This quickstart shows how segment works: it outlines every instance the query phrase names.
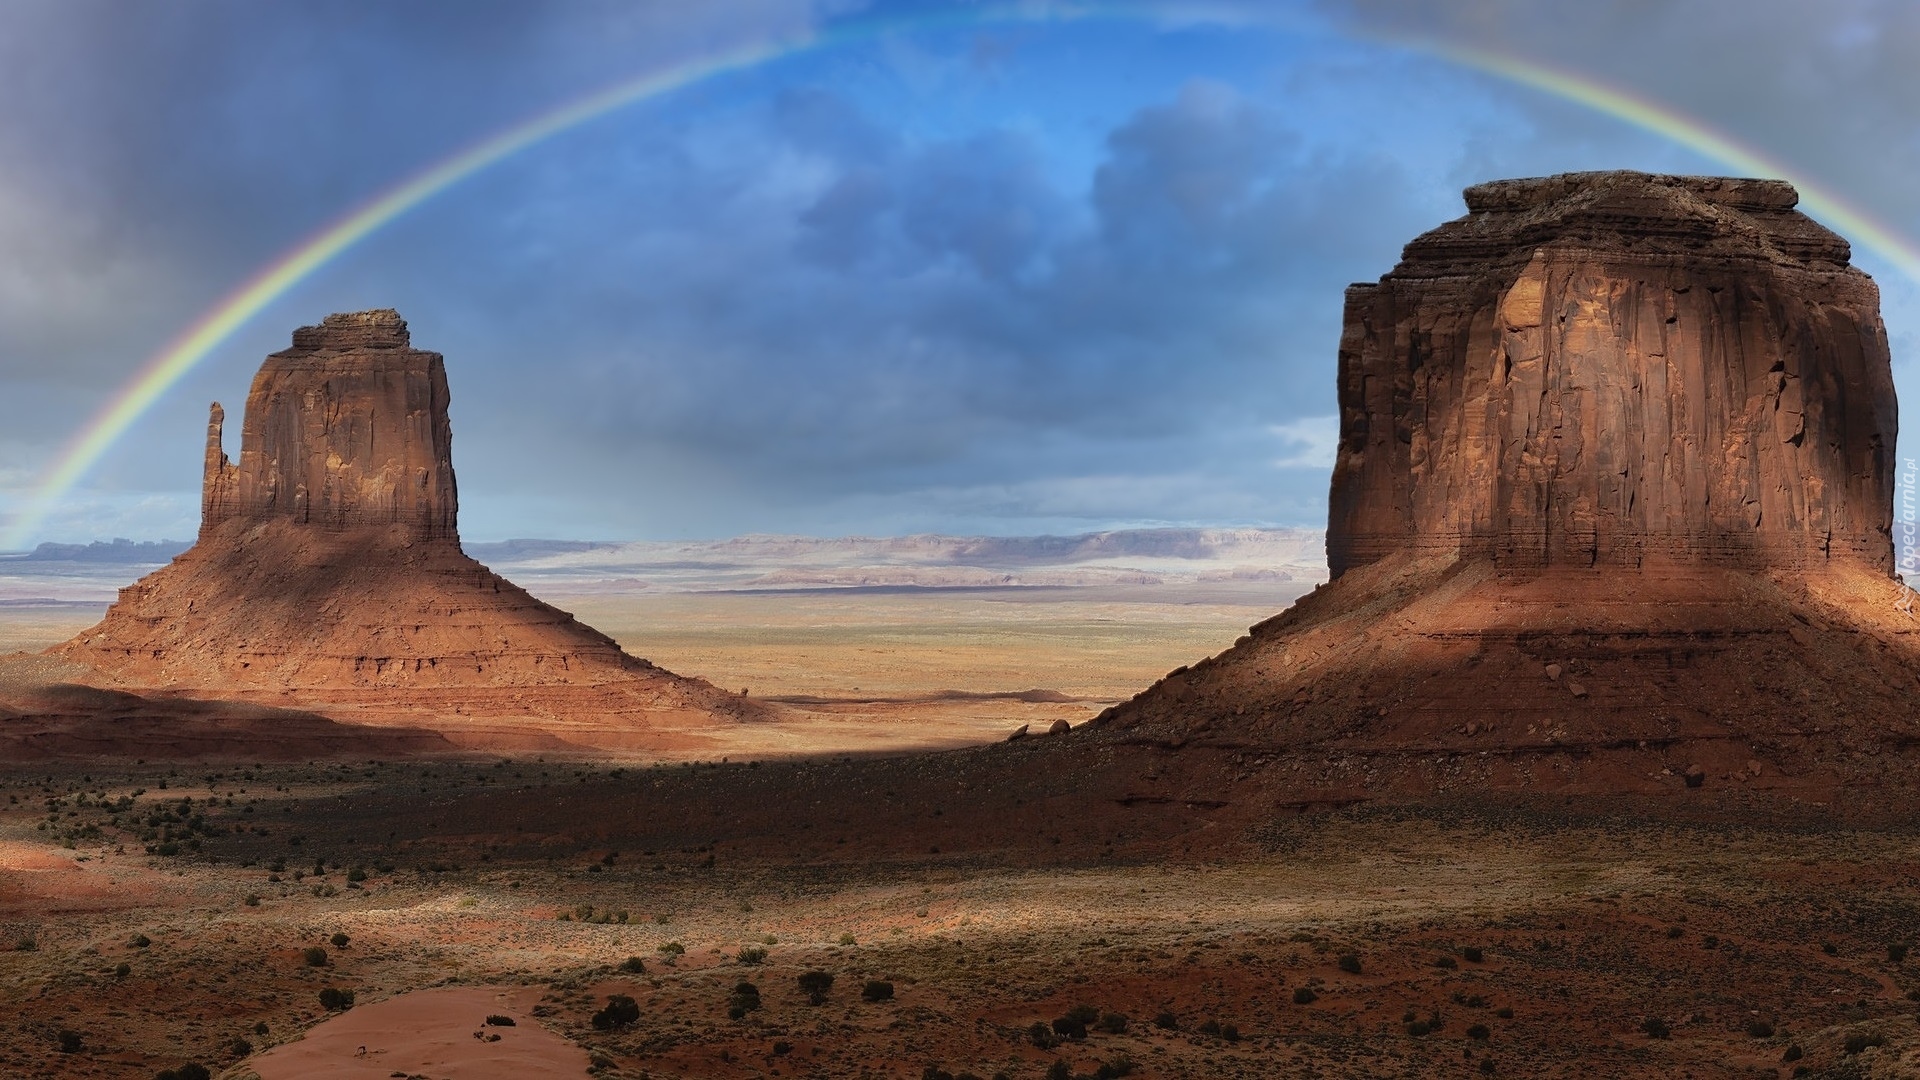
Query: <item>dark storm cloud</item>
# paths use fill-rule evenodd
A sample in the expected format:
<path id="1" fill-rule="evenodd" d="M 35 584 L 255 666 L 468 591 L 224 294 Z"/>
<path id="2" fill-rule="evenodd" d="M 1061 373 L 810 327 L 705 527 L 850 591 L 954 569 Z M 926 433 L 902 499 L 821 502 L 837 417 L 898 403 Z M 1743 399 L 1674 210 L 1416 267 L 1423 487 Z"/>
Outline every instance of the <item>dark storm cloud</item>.
<path id="1" fill-rule="evenodd" d="M 1432 4 L 1414 0 L 1324 0 L 1320 7 L 1359 31 L 1447 41 L 1501 52 L 1551 68 L 1579 72 L 1680 110 L 1788 164 L 1909 232 L 1920 232 L 1920 188 L 1909 181 L 1920 167 L 1920 131 L 1913 104 L 1920 99 L 1920 7 L 1906 0 L 1840 0 L 1814 4 L 1791 0 L 1617 0 L 1545 5 L 1526 0 L 1475 0 L 1469 3 Z M 1517 103 L 1552 112 L 1562 125 L 1605 123 L 1593 115 L 1516 95 Z"/>
<path id="2" fill-rule="evenodd" d="M 523 422 L 565 417 L 606 453 L 608 476 L 656 473 L 666 460 L 701 462 L 711 483 L 759 485 L 759 498 L 862 501 L 902 493 L 948 507 L 979 499 L 973 514 L 1031 514 L 1051 501 L 1054 516 L 1291 520 L 1324 494 L 1324 474 L 1307 469 L 1294 492 L 1273 462 L 1298 463 L 1298 447 L 1271 426 L 1332 413 L 1329 372 L 1345 282 L 1383 273 L 1410 232 L 1431 222 L 1390 157 L 1309 142 L 1279 112 L 1219 83 L 1195 82 L 1126 118 L 1106 135 L 1091 177 L 1063 183 L 1032 135 L 1011 128 L 925 141 L 889 132 L 851 103 L 819 88 L 782 96 L 751 121 L 683 154 L 632 157 L 645 176 L 607 176 L 630 191 L 682 193 L 669 215 L 643 197 L 591 222 L 596 235 L 637 238 L 631 243 L 554 238 L 570 219 L 542 218 L 531 226 L 575 260 L 565 279 L 523 281 L 522 308 L 571 311 L 571 323 L 542 329 L 546 369 Z M 581 280 L 602 282 L 590 303 L 558 294 Z"/>

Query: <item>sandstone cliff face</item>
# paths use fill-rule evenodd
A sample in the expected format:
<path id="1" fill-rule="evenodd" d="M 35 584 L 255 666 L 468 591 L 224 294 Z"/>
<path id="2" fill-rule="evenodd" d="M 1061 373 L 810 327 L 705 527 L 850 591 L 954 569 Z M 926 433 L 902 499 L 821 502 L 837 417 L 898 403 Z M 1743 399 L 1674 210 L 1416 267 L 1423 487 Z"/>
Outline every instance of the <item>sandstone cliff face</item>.
<path id="1" fill-rule="evenodd" d="M 1338 370 L 1343 433 L 1333 481 L 1327 546 L 1334 579 L 1216 656 L 1177 670 L 1095 724 L 1101 739 L 1232 754 L 1240 782 L 1258 775 L 1272 804 L 1304 806 L 1469 787 L 1563 792 L 1688 791 L 1696 782 L 1773 788 L 1824 801 L 1851 788 L 1920 787 L 1920 627 L 1889 568 L 1896 402 L 1874 284 L 1848 265 L 1845 242 L 1793 210 L 1795 191 L 1781 182 L 1604 173 L 1491 183 L 1467 190 L 1469 214 L 1416 239 L 1381 283 L 1350 288 Z"/>
<path id="2" fill-rule="evenodd" d="M 220 448 L 224 411 L 215 403 L 209 426 L 203 501 L 203 531 L 235 519 L 278 519 L 335 530 L 367 526 L 400 526 L 422 540 L 457 540 L 457 496 L 452 466 L 447 381 L 441 355 L 412 349 L 407 328 L 396 312 L 388 309 L 328 316 L 320 325 L 295 331 L 292 348 L 271 355 L 255 377 L 246 405 L 239 464 L 231 465 Z"/>
<path id="3" fill-rule="evenodd" d="M 1327 553 L 1334 576 L 1397 551 L 1488 553 L 1502 566 L 1637 564 L 1654 557 L 1745 567 L 1809 566 L 1844 559 L 1891 571 L 1892 456 L 1897 422 L 1887 343 L 1873 281 L 1848 265 L 1848 243 L 1794 210 L 1797 193 L 1786 183 L 1615 172 L 1496 182 L 1467 189 L 1468 215 L 1413 240 L 1399 265 L 1377 284 L 1350 288 L 1339 355 L 1340 443 L 1332 489 Z"/>

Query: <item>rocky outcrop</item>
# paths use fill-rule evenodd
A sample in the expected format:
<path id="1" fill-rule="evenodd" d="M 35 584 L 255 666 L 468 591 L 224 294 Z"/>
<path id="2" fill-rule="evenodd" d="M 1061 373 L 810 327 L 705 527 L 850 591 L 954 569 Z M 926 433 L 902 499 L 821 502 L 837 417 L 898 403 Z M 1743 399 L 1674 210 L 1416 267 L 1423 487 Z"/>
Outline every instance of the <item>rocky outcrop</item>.
<path id="1" fill-rule="evenodd" d="M 1331 499 L 1327 553 L 1334 576 L 1397 551 L 1488 553 L 1502 566 L 1638 565 L 1650 556 L 1750 568 L 1814 565 L 1841 558 L 1889 571 L 1895 410 L 1887 341 L 1873 281 L 1848 265 L 1848 243 L 1795 210 L 1796 192 L 1784 182 L 1608 172 L 1487 183 L 1466 190 L 1467 214 L 1412 241 L 1398 266 L 1376 284 L 1350 287 L 1339 354 L 1341 434 Z"/>
<path id="2" fill-rule="evenodd" d="M 246 404 L 239 465 L 230 464 L 220 446 L 225 411 L 215 402 L 209 425 L 203 489 L 203 532 L 231 520 L 279 519 L 326 529 L 399 526 L 421 541 L 457 542 L 457 497 L 452 466 L 447 383 L 442 355 L 411 349 L 407 324 L 391 309 L 328 316 L 320 325 L 296 330 L 292 348 L 270 355 L 254 379 Z"/>
<path id="3" fill-rule="evenodd" d="M 1179 669 L 1092 725 L 1095 739 L 1229 753 L 1241 779 L 1261 774 L 1293 805 L 1338 805 L 1383 794 L 1490 788 L 1621 793 L 1735 784 L 1788 790 L 1816 800 L 1859 785 L 1920 788 L 1919 629 L 1890 570 L 1895 401 L 1874 283 L 1847 263 L 1847 243 L 1794 210 L 1794 189 L 1780 182 L 1600 172 L 1486 184 L 1467 190 L 1468 215 L 1419 237 L 1380 284 L 1351 287 L 1338 367 L 1342 426 L 1326 539 L 1334 579 L 1218 656 Z"/>
<path id="4" fill-rule="evenodd" d="M 446 377 L 441 355 L 411 349 L 405 324 L 392 310 L 333 316 L 295 332 L 294 347 L 267 357 L 250 390 L 237 466 L 222 451 L 222 408 L 214 405 L 206 444 L 202 527 L 197 544 L 166 567 L 124 589 L 102 622 L 53 651 L 108 677 L 115 686 L 244 697 L 251 692 L 294 694 L 304 706 L 351 700 L 359 718 L 398 711 L 438 730 L 448 714 L 535 716 L 549 727 L 584 712 L 626 729 L 666 714 L 682 723 L 765 712 L 765 707 L 627 655 L 613 640 L 527 593 L 464 554 L 459 544 Z"/>

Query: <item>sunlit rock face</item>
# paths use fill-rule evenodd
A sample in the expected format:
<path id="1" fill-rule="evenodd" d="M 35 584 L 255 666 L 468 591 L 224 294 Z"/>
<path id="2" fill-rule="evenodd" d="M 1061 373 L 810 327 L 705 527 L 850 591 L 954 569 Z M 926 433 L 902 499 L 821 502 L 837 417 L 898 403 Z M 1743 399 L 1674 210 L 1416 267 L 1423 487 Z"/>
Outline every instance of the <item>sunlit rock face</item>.
<path id="1" fill-rule="evenodd" d="M 457 495 L 452 465 L 447 383 L 442 355 L 412 349 L 406 323 L 391 309 L 328 316 L 320 325 L 295 330 L 292 348 L 270 355 L 255 377 L 246 404 L 238 466 L 231 464 L 220 447 L 224 412 L 216 402 L 209 425 L 203 493 L 203 534 L 229 520 L 284 520 L 326 529 L 400 526 L 421 540 L 457 541 Z"/>
<path id="2" fill-rule="evenodd" d="M 1333 479 L 1327 549 L 1333 576 L 1396 552 L 1486 554 L 1503 567 L 1645 564 L 1665 560 L 1747 568 L 1809 568 L 1841 559 L 1891 571 L 1890 521 L 1897 418 L 1887 340 L 1872 279 L 1849 265 L 1848 243 L 1794 209 L 1798 193 L 1786 182 L 1603 172 L 1492 182 L 1466 190 L 1467 215 L 1414 239 L 1391 274 L 1349 289 L 1339 356 L 1340 446 Z"/>

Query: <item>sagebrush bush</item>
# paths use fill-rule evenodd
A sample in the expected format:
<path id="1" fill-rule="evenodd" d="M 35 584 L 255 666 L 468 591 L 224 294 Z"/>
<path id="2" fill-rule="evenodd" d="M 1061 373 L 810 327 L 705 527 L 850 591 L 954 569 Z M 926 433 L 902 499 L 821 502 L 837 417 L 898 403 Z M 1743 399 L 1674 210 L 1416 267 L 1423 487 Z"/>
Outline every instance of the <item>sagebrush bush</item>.
<path id="1" fill-rule="evenodd" d="M 595 1013 L 589 1020 L 594 1029 L 604 1031 L 625 1028 L 637 1022 L 640 1016 L 639 1006 L 632 997 L 625 995 L 609 995 L 606 1007 Z"/>

